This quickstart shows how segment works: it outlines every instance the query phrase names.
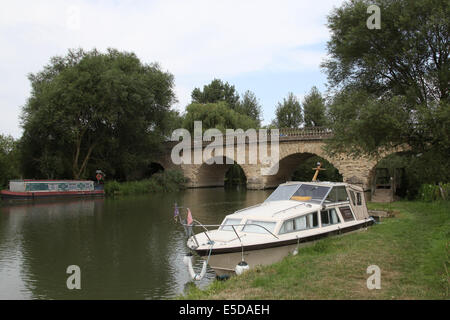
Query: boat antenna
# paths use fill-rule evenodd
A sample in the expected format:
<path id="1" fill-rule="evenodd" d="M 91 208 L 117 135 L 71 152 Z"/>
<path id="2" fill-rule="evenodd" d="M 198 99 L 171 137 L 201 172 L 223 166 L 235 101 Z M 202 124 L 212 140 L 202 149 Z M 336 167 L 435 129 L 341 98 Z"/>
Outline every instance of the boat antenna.
<path id="1" fill-rule="evenodd" d="M 313 182 L 316 181 L 317 181 L 317 176 L 318 178 L 319 171 L 326 170 L 326 169 L 320 167 L 322 166 L 321 162 L 317 162 L 317 167 L 311 169 L 316 170 L 312 180 Z"/>

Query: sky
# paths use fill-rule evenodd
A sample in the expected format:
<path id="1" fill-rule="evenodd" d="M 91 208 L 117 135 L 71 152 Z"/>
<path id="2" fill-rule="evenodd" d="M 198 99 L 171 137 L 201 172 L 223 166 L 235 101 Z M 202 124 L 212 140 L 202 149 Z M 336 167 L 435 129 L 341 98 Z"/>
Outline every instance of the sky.
<path id="1" fill-rule="evenodd" d="M 64 56 L 70 48 L 97 49 L 104 52 L 107 48 L 115 48 L 121 51 L 134 52 L 143 63 L 159 63 L 162 69 L 174 75 L 176 96 L 178 101 L 173 107 L 182 112 L 191 101 L 190 94 L 195 87 L 201 88 L 216 78 L 231 83 L 241 95 L 247 90 L 254 92 L 262 107 L 263 125 L 274 120 L 276 105 L 292 91 L 301 101 L 313 86 L 317 86 L 323 93 L 326 89 L 326 77 L 319 65 L 326 57 L 326 44 L 330 37 L 326 24 L 326 18 L 334 8 L 340 6 L 344 0 L 297 1 L 229 0 L 225 1 L 213 0 L 156 1 L 108 0 L 75 1 L 47 0 L 9 1 L 1 0 L 0 18 L 0 134 L 11 135 L 16 138 L 21 137 L 20 116 L 31 90 L 28 74 L 40 72 L 53 56 Z"/>

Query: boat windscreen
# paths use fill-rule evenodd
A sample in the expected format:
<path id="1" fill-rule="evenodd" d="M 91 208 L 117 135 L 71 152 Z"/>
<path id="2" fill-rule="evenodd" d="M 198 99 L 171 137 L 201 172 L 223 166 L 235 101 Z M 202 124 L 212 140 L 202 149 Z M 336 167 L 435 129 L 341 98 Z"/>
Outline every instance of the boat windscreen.
<path id="1" fill-rule="evenodd" d="M 315 203 L 320 203 L 323 201 L 327 194 L 330 189 L 330 187 L 320 186 L 308 184 L 302 184 L 295 192 L 291 197 L 290 199 L 299 201 Z"/>
<path id="2" fill-rule="evenodd" d="M 289 200 L 292 196 L 297 190 L 300 186 L 300 184 L 295 184 L 291 185 L 281 185 L 275 189 L 275 191 L 264 201 L 267 202 L 272 201 Z"/>
<path id="3" fill-rule="evenodd" d="M 227 231 L 231 231 L 233 230 L 232 225 L 239 225 L 239 224 L 241 221 L 241 219 L 235 219 L 227 218 L 222 224 L 220 228 L 220 230 Z"/>

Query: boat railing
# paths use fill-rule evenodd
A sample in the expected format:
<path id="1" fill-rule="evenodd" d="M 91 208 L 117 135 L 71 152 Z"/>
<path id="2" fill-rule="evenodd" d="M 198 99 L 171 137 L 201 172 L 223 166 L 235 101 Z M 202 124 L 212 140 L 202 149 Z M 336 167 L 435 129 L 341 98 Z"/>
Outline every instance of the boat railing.
<path id="1" fill-rule="evenodd" d="M 194 223 L 190 224 L 180 223 L 185 227 L 200 227 L 204 229 L 205 230 L 204 232 L 209 241 L 209 243 L 214 243 L 211 239 L 208 234 L 209 230 L 208 227 L 231 227 L 239 240 L 242 247 L 242 242 L 241 238 L 236 230 L 236 227 L 247 226 L 256 226 L 261 228 L 271 235 L 277 239 L 279 239 L 276 235 L 265 227 L 259 224 L 254 223 L 236 224 L 210 224 L 206 225 L 201 223 L 197 220 L 193 220 Z M 197 245 L 198 248 L 199 244 L 195 234 L 194 232 L 193 237 L 193 238 Z"/>
<path id="2" fill-rule="evenodd" d="M 260 203 L 246 208 L 240 209 L 234 212 L 235 213 L 239 213 L 239 212 L 251 209 L 258 207 L 262 205 L 262 203 Z"/>
<path id="3" fill-rule="evenodd" d="M 305 206 L 308 204 L 301 202 L 303 203 L 300 203 L 291 207 L 284 209 L 278 211 L 272 214 L 272 218 L 273 217 L 276 215 L 287 211 L 298 207 L 301 206 Z"/>

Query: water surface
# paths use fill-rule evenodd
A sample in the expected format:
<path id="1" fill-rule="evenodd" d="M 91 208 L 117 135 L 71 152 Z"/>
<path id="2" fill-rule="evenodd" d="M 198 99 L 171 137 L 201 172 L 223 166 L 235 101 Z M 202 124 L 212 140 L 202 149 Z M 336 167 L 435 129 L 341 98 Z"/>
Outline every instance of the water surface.
<path id="1" fill-rule="evenodd" d="M 264 201 L 271 191 L 247 191 L 243 189 L 212 188 L 208 189 L 192 189 L 177 193 L 121 197 L 101 199 L 65 200 L 46 202 L 0 202 L 0 299 L 166 299 L 182 293 L 191 282 L 186 268 L 182 262 L 183 256 L 187 252 L 185 232 L 181 226 L 174 223 L 173 214 L 174 202 L 191 209 L 194 218 L 205 224 L 216 224 L 221 222 L 225 215 L 242 208 Z M 67 290 L 66 282 L 69 275 L 65 271 L 69 265 L 78 265 L 81 270 L 81 290 Z M 205 278 L 195 284 L 204 288 L 215 276 L 210 269 Z M 201 260 L 197 260 L 196 266 L 198 271 L 201 267 Z M 180 209 L 183 216 L 186 210 Z"/>

